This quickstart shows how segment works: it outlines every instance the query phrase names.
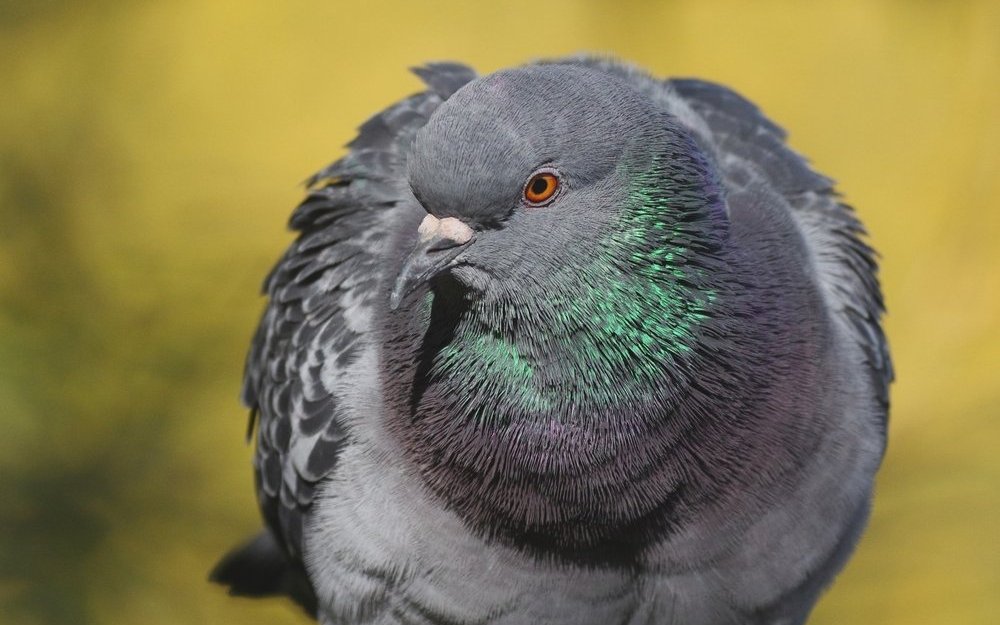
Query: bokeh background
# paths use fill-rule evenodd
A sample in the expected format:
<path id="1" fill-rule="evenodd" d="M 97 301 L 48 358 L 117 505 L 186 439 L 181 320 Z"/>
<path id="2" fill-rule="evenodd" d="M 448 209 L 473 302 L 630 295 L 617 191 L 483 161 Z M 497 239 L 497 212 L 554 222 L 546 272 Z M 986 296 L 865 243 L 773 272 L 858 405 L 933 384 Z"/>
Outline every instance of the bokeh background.
<path id="1" fill-rule="evenodd" d="M 298 181 L 337 156 L 366 116 L 420 87 L 406 68 L 429 60 L 462 59 L 485 72 L 536 58 L 586 51 L 614 53 L 660 75 L 699 76 L 726 83 L 750 97 L 791 132 L 791 144 L 834 178 L 865 220 L 884 259 L 882 277 L 890 312 L 886 321 L 897 365 L 889 451 L 880 477 L 873 520 L 856 556 L 816 610 L 812 624 L 993 624 L 1000 622 L 1000 94 L 1000 4 L 994 0 L 934 2 L 692 2 L 595 1 L 374 3 L 150 0 L 0 1 L 0 624 L 305 623 L 304 617 L 285 600 L 232 600 L 205 578 L 218 555 L 259 526 L 244 435 L 246 414 L 237 401 L 243 354 L 263 303 L 257 292 L 262 277 L 289 240 L 284 221 L 303 193 Z"/>

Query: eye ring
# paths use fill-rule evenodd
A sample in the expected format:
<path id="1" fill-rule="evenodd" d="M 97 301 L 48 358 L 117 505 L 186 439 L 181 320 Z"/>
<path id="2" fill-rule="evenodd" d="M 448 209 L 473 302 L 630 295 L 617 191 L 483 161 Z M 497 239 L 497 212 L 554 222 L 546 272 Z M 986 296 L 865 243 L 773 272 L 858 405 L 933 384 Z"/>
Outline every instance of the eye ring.
<path id="1" fill-rule="evenodd" d="M 530 176 L 524 186 L 522 195 L 526 204 L 530 206 L 537 207 L 544 206 L 550 203 L 555 197 L 561 186 L 561 181 L 557 172 L 552 169 L 546 168 L 535 172 Z"/>

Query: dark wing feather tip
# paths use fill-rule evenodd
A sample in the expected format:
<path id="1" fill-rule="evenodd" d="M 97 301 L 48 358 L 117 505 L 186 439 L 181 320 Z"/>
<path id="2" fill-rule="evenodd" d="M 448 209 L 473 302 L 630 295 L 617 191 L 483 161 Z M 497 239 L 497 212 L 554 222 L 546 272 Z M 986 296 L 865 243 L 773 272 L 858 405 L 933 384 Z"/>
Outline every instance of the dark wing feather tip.
<path id="1" fill-rule="evenodd" d="M 463 64 L 451 62 L 439 62 L 437 63 L 430 63 L 423 67 L 415 67 L 410 69 L 428 86 L 429 89 L 443 100 L 448 98 L 467 83 L 476 78 L 476 74 L 473 69 Z"/>
<path id="2" fill-rule="evenodd" d="M 308 613 L 315 617 L 317 602 L 304 570 L 287 558 L 270 533 L 265 531 L 226 554 L 215 566 L 208 577 L 210 581 L 227 587 L 228 594 L 235 596 L 258 597 L 280 595 L 288 595 Z"/>

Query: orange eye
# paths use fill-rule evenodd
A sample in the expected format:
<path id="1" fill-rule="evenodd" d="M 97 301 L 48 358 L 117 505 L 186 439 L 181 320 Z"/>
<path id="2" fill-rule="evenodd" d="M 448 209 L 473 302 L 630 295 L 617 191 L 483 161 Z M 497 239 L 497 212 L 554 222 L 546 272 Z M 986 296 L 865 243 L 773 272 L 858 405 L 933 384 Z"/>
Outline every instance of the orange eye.
<path id="1" fill-rule="evenodd" d="M 528 180 L 524 190 L 524 198 L 531 204 L 541 204 L 552 198 L 559 187 L 559 179 L 554 173 L 548 172 L 542 172 L 534 175 Z"/>

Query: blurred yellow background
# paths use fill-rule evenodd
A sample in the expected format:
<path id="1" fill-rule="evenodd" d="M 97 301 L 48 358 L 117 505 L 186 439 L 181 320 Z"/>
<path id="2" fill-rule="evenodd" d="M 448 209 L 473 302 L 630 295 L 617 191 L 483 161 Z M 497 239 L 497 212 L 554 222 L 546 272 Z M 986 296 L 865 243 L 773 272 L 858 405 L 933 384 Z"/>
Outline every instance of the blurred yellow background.
<path id="1" fill-rule="evenodd" d="M 367 116 L 421 86 L 405 68 L 431 60 L 460 59 L 485 72 L 537 58 L 585 51 L 610 52 L 663 76 L 699 76 L 728 84 L 755 101 L 791 133 L 791 143 L 833 178 L 864 219 L 883 258 L 882 278 L 890 311 L 886 321 L 897 365 L 889 450 L 878 484 L 874 518 L 856 556 L 814 613 L 813 624 L 1000 624 L 1000 101 L 1000 3 L 994 0 L 959 2 L 581 2 L 411 3 L 41 0 L 0 6 L 0 624 L 305 623 L 289 602 L 234 600 L 206 582 L 207 571 L 223 551 L 259 527 L 244 433 L 246 414 L 237 401 L 243 355 L 263 303 L 257 287 L 289 239 L 283 225 L 303 191 L 295 184 L 335 157 Z"/>

